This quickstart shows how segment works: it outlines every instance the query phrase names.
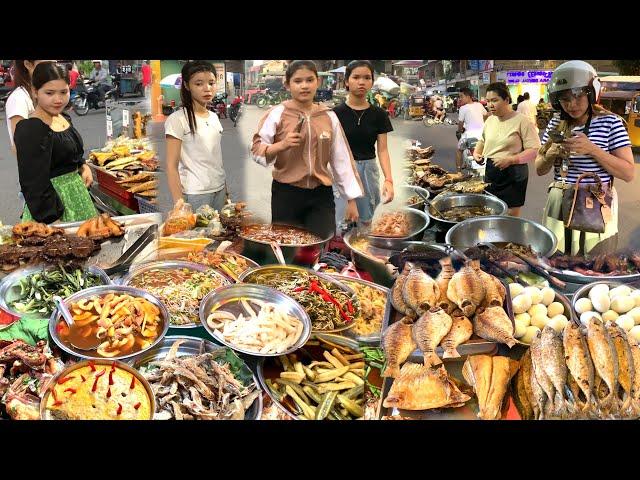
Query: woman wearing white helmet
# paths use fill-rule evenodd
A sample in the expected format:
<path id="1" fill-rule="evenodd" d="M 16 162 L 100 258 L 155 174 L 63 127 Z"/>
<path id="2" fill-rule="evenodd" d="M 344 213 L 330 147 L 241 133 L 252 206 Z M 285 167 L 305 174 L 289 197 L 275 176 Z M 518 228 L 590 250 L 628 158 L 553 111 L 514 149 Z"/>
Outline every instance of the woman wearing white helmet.
<path id="1" fill-rule="evenodd" d="M 558 250 L 569 255 L 595 253 L 594 249 L 598 244 L 598 253 L 615 251 L 617 246 L 618 220 L 618 199 L 613 183 L 614 177 L 631 183 L 635 174 L 634 160 L 628 135 L 621 118 L 596 104 L 600 91 L 600 83 L 595 69 L 588 63 L 581 61 L 569 61 L 559 66 L 554 72 L 549 85 L 549 99 L 555 110 L 559 111 L 549 123 L 542 139 L 543 143 L 535 162 L 538 175 L 542 176 L 554 168 L 554 180 L 549 188 L 549 194 L 543 216 L 543 223 L 554 232 L 558 239 Z M 611 190 L 611 217 L 606 223 L 604 233 L 593 233 L 565 228 L 563 221 L 562 200 L 564 191 L 574 186 L 581 174 L 593 173 L 598 176 L 605 190 Z M 595 178 L 588 177 L 581 179 L 580 186 L 598 183 Z"/>

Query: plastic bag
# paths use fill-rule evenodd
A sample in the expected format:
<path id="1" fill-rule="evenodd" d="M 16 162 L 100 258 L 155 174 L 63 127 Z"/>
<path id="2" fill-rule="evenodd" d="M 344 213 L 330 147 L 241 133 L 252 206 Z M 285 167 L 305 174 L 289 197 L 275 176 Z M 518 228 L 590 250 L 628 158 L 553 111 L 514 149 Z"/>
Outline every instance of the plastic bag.
<path id="1" fill-rule="evenodd" d="M 183 199 L 180 199 L 169 213 L 169 215 L 163 229 L 163 235 L 166 236 L 172 235 L 176 233 L 192 229 L 196 226 L 196 216 L 193 212 L 191 204 L 185 203 Z"/>

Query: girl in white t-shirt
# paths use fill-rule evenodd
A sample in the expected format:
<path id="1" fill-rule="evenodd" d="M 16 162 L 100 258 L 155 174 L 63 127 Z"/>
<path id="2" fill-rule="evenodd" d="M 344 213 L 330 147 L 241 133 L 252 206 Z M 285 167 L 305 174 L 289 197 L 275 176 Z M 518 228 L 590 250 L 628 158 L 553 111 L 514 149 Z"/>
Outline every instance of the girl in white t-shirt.
<path id="1" fill-rule="evenodd" d="M 206 204 L 219 211 L 224 205 L 227 197 L 225 172 L 223 166 L 221 150 L 221 136 L 223 129 L 216 114 L 206 108 L 207 103 L 211 101 L 215 93 L 216 76 L 214 66 L 204 61 L 191 61 L 186 63 L 182 69 L 181 99 L 182 107 L 168 117 L 165 123 L 167 170 L 168 184 L 174 203 L 183 198 L 192 205 L 194 211 L 201 206 Z"/>

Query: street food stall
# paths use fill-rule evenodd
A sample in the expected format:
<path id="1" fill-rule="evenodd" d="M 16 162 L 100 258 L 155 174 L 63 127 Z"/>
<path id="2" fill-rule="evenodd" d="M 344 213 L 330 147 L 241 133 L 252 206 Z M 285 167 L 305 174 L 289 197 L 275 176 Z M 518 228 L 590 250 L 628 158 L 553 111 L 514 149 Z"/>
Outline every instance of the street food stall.
<path id="1" fill-rule="evenodd" d="M 392 203 L 377 211 L 371 225 L 346 231 L 344 256 L 326 252 L 329 240 L 296 227 L 255 222 L 243 203 L 229 203 L 219 212 L 205 205 L 194 212 L 189 204 L 180 201 L 163 221 L 158 213 L 116 217 L 104 215 L 77 224 L 49 225 L 26 223 L 0 228 L 0 258 L 7 273 L 0 284 L 0 417 L 15 419 L 126 419 L 153 420 L 278 419 L 284 420 L 525 419 L 638 419 L 637 386 L 640 367 L 640 253 L 586 258 L 558 256 L 555 236 L 538 223 L 506 215 L 503 203 L 483 191 L 487 185 L 477 179 L 460 177 L 436 165 L 435 149 L 412 146 L 405 159 L 410 179 Z"/>

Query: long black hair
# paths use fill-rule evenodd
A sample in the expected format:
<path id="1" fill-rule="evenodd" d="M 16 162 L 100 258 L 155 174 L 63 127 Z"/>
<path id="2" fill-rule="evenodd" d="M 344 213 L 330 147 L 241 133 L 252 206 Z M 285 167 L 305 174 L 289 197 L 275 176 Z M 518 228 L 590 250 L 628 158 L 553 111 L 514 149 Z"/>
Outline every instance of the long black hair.
<path id="1" fill-rule="evenodd" d="M 39 90 L 41 88 L 47 83 L 54 80 L 64 80 L 69 85 L 69 78 L 68 73 L 65 68 L 53 62 L 42 62 L 37 65 L 34 70 L 31 78 L 31 82 L 35 90 Z"/>
<path id="2" fill-rule="evenodd" d="M 192 76 L 198 73 L 205 72 L 211 72 L 216 79 L 216 72 L 214 66 L 210 63 L 205 61 L 197 60 L 195 61 L 188 61 L 183 67 L 181 71 L 182 82 L 181 85 L 180 94 L 182 105 L 186 113 L 187 118 L 192 135 L 195 135 L 197 128 L 196 120 L 193 105 L 193 101 L 191 93 L 188 89 L 187 86 Z"/>
<path id="3" fill-rule="evenodd" d="M 359 67 L 365 67 L 369 69 L 371 73 L 372 80 L 374 80 L 374 74 L 375 76 L 373 64 L 368 60 L 353 60 L 346 66 L 345 71 L 345 77 L 344 81 L 347 92 L 349 89 L 348 85 L 348 81 L 353 71 L 354 70 Z"/>

